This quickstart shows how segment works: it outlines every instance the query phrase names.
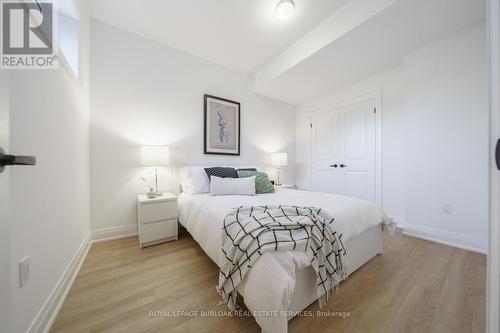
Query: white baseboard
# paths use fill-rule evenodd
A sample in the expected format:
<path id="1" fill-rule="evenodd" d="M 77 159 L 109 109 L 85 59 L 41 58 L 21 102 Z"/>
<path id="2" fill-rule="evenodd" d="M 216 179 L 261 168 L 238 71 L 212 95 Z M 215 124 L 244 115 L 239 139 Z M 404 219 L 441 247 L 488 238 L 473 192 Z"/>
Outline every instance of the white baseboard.
<path id="1" fill-rule="evenodd" d="M 48 298 L 35 318 L 28 330 L 29 333 L 44 333 L 48 332 L 65 300 L 69 291 L 71 288 L 83 262 L 86 257 L 91 244 L 91 234 L 89 232 L 71 260 Z"/>
<path id="2" fill-rule="evenodd" d="M 480 253 L 487 254 L 488 242 L 486 239 L 481 239 L 462 234 L 458 234 L 436 229 L 415 225 L 407 224 L 403 224 L 403 234 L 414 237 L 442 244 Z"/>
<path id="3" fill-rule="evenodd" d="M 92 242 L 97 242 L 110 240 L 133 236 L 138 234 L 137 225 L 135 224 L 131 224 L 129 225 L 125 225 L 107 228 L 95 229 L 91 231 L 92 235 Z"/>
<path id="4" fill-rule="evenodd" d="M 87 235 L 65 270 L 55 287 L 37 315 L 35 319 L 28 330 L 29 333 L 44 333 L 48 332 L 60 310 L 74 281 L 89 250 L 92 243 L 137 235 L 137 224 L 92 230 Z"/>
<path id="5" fill-rule="evenodd" d="M 92 230 L 87 235 L 71 260 L 48 298 L 35 318 L 28 330 L 29 333 L 45 333 L 49 331 L 65 300 L 69 291 L 70 290 L 83 262 L 86 257 L 92 243 L 102 241 L 116 239 L 130 236 L 137 235 L 137 224 Z"/>

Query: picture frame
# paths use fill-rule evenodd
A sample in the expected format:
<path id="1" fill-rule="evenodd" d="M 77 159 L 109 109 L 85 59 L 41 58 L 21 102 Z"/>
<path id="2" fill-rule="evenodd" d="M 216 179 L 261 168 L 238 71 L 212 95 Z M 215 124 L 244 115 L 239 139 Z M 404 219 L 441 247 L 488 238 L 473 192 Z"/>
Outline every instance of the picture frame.
<path id="1" fill-rule="evenodd" d="M 239 102 L 211 95 L 204 94 L 204 154 L 228 155 L 240 156 L 240 124 L 241 106 Z"/>

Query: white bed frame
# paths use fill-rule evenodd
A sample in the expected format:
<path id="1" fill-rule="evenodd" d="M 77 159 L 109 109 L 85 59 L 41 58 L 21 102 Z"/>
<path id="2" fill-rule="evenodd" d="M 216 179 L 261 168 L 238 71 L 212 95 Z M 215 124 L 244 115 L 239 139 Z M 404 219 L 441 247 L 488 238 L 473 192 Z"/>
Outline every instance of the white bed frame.
<path id="1" fill-rule="evenodd" d="M 383 232 L 381 224 L 368 229 L 361 234 L 347 241 L 345 245 L 348 255 L 348 274 L 352 273 L 374 257 L 383 253 Z M 296 282 L 295 289 L 291 297 L 290 305 L 288 309 L 289 313 L 298 313 L 306 308 L 317 300 L 316 289 L 316 274 L 311 266 L 296 271 Z M 173 190 L 177 194 L 181 192 L 179 181 L 179 167 L 174 167 L 174 175 L 172 184 Z M 294 317 L 291 316 L 286 319 L 290 320 Z M 271 333 L 263 330 L 262 333 Z"/>
<path id="2" fill-rule="evenodd" d="M 370 228 L 358 236 L 351 239 L 345 244 L 348 255 L 348 274 L 352 273 L 377 255 L 382 254 L 383 250 L 383 235 L 381 225 Z M 296 313 L 301 311 L 317 300 L 316 291 L 316 275 L 312 266 L 296 271 L 296 287 L 291 299 L 289 312 Z M 292 319 L 294 317 L 289 317 L 288 320 Z"/>

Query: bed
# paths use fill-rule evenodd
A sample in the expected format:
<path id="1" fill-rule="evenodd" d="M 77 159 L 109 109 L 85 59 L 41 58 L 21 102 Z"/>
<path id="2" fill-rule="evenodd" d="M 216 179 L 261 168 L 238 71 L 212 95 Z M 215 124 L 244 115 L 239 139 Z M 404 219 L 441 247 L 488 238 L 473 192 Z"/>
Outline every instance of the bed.
<path id="1" fill-rule="evenodd" d="M 181 193 L 178 198 L 179 212 L 179 221 L 187 230 L 210 258 L 220 267 L 222 262 L 221 243 L 223 219 L 231 208 L 240 206 L 269 205 L 288 205 L 320 207 L 327 210 L 335 219 L 347 251 L 348 259 L 348 273 L 351 273 L 375 256 L 383 252 L 383 224 L 389 224 L 391 220 L 378 208 L 369 202 L 345 196 L 290 189 L 278 189 L 275 193 L 246 196 L 235 195 L 219 196 L 212 196 L 208 194 L 193 194 Z M 237 289 L 244 299 L 245 304 L 252 313 L 263 332 L 286 333 L 289 320 L 316 300 L 316 275 L 310 264 L 305 252 L 295 251 L 278 251 L 264 253 L 245 277 Z"/>

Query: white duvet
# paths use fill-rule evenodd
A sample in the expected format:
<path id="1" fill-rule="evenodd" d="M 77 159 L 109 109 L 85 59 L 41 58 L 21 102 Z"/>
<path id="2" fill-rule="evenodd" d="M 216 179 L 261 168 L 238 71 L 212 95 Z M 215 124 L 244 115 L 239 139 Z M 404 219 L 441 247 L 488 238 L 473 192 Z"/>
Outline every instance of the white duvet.
<path id="1" fill-rule="evenodd" d="M 389 219 L 380 209 L 370 202 L 349 197 L 324 193 L 285 189 L 278 189 L 276 193 L 247 196 L 232 195 L 228 196 L 212 196 L 208 194 L 198 194 L 192 195 L 183 193 L 179 195 L 179 221 L 188 231 L 212 260 L 220 267 L 223 258 L 221 253 L 222 241 L 221 235 L 224 218 L 230 209 L 234 207 L 252 205 L 280 205 L 313 206 L 327 210 L 335 219 L 338 230 L 342 235 L 344 244 L 351 238 L 359 235 L 371 227 L 381 223 L 390 223 Z M 287 317 L 282 315 L 289 307 L 290 299 L 295 287 L 295 271 L 310 265 L 305 252 L 291 251 L 283 252 L 266 252 L 255 264 L 238 287 L 238 291 L 244 298 L 245 303 L 263 330 L 267 332 L 286 332 L 287 326 Z M 217 282 L 214 280 L 214 289 Z"/>

